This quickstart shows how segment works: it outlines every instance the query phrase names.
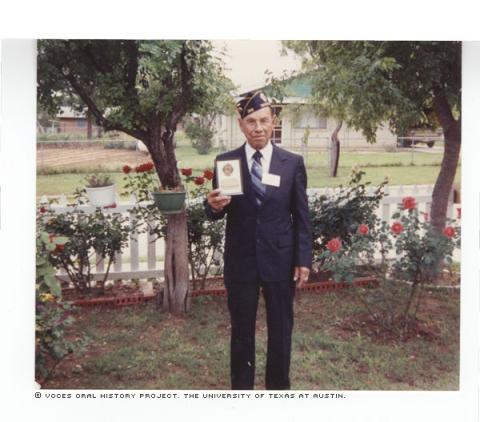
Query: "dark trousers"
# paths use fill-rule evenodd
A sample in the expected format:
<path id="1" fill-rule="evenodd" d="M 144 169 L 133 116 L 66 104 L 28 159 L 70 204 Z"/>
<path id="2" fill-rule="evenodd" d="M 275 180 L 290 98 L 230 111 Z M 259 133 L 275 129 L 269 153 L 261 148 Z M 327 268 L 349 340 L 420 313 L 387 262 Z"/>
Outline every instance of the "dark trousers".
<path id="1" fill-rule="evenodd" d="M 290 388 L 289 374 L 293 323 L 293 302 L 295 291 L 295 282 L 248 283 L 227 283 L 228 306 L 231 319 L 231 379 L 232 389 L 239 390 L 253 389 L 254 385 L 255 365 L 255 328 L 260 286 L 262 287 L 266 310 L 268 335 L 266 375 L 266 389 L 282 390 Z"/>

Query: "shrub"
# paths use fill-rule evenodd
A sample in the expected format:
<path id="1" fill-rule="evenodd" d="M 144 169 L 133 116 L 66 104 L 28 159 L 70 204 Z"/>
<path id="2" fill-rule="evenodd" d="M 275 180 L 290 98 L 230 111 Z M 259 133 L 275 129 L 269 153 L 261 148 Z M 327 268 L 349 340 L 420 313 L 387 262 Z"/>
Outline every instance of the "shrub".
<path id="1" fill-rule="evenodd" d="M 355 267 L 360 264 L 378 278 L 378 289 L 355 289 L 372 320 L 380 327 L 405 337 L 416 321 L 417 312 L 422 303 L 425 284 L 434 282 L 446 266 L 452 265 L 452 255 L 455 248 L 460 246 L 460 229 L 451 223 L 442 233 L 437 233 L 425 216 L 421 218 L 413 197 L 406 197 L 399 206 L 399 211 L 392 216 L 395 220 L 391 225 L 377 218 L 365 225 L 368 230 L 358 228 L 350 238 L 350 242 L 335 251 L 327 249 L 320 254 L 324 269 L 332 271 L 335 280 L 351 282 L 354 276 Z M 380 252 L 380 260 L 375 260 L 374 251 Z"/>
<path id="2" fill-rule="evenodd" d="M 135 151 L 137 148 L 137 141 L 129 140 L 119 140 L 115 141 L 107 141 L 103 142 L 103 148 L 106 149 L 117 149 Z"/>
<path id="3" fill-rule="evenodd" d="M 218 221 L 212 221 L 206 218 L 203 202 L 210 189 L 205 186 L 207 180 L 213 179 L 213 173 L 210 169 L 206 169 L 201 176 L 187 175 L 185 178 L 187 184 L 193 181 L 196 187 L 190 191 L 187 207 L 187 221 L 189 254 L 189 260 L 194 286 L 194 290 L 197 286 L 197 281 L 200 281 L 200 289 L 204 289 L 206 279 L 210 274 L 220 275 L 223 271 L 223 256 L 224 246 L 223 239 L 225 228 L 225 223 L 223 219 Z"/>
<path id="4" fill-rule="evenodd" d="M 45 213 L 46 222 L 45 227 L 49 234 L 57 236 L 66 236 L 68 240 L 63 247 L 50 254 L 50 261 L 55 267 L 65 269 L 69 279 L 78 291 L 83 293 L 91 291 L 91 285 L 93 278 L 94 259 L 95 253 L 106 262 L 104 278 L 98 284 L 102 292 L 116 253 L 120 252 L 127 244 L 130 233 L 134 228 L 129 224 L 128 219 L 117 213 L 105 214 L 98 208 L 92 213 L 86 213 L 73 207 L 72 210 L 61 214 L 55 214 L 47 209 Z"/>
<path id="5" fill-rule="evenodd" d="M 87 139 L 87 135 L 84 133 L 68 133 L 61 132 L 57 133 L 37 133 L 37 141 L 61 141 L 76 140 L 80 140 Z"/>
<path id="6" fill-rule="evenodd" d="M 310 217 L 312 226 L 314 243 L 313 245 L 314 261 L 321 265 L 324 259 L 323 253 L 327 248 L 327 243 L 333 238 L 340 238 L 346 245 L 350 244 L 352 236 L 355 232 L 360 224 L 373 224 L 375 217 L 375 210 L 378 206 L 381 200 L 385 195 L 384 190 L 387 180 L 378 186 L 371 195 L 367 194 L 367 187 L 369 183 L 360 183 L 365 172 L 353 169 L 347 187 L 340 186 L 340 191 L 333 195 L 315 195 L 310 197 L 309 202 Z"/>
<path id="7" fill-rule="evenodd" d="M 55 270 L 50 261 L 49 257 L 63 248 L 68 239 L 64 237 L 54 236 L 46 232 L 43 223 L 43 218 L 40 213 L 37 220 L 36 255 L 36 303 L 35 346 L 35 379 L 40 383 L 46 381 L 53 373 L 57 365 L 69 354 L 81 350 L 85 342 L 84 338 L 73 342 L 66 339 L 65 331 L 75 321 L 71 315 L 72 307 L 61 300 L 61 287 L 59 282 L 55 277 Z"/>
<path id="8" fill-rule="evenodd" d="M 390 153 L 397 153 L 398 151 L 396 145 L 394 145 L 386 144 L 388 145 L 384 145 L 384 151 Z"/>
<path id="9" fill-rule="evenodd" d="M 196 118 L 188 120 L 185 126 L 185 134 L 191 139 L 191 143 L 193 147 L 199 154 L 204 155 L 208 154 L 211 150 L 213 146 L 213 139 L 215 132 L 211 122 L 206 118 Z"/>

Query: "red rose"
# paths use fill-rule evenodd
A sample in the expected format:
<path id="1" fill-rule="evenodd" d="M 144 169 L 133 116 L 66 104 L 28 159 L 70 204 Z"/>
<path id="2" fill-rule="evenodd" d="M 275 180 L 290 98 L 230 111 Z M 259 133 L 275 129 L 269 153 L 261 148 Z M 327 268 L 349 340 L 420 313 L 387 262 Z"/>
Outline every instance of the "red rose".
<path id="1" fill-rule="evenodd" d="M 457 208 L 457 218 L 460 219 L 461 219 L 461 207 Z"/>
<path id="2" fill-rule="evenodd" d="M 202 186 L 205 180 L 204 177 L 198 176 L 200 177 L 195 177 L 194 182 L 195 184 L 200 186 L 201 184 Z"/>
<path id="3" fill-rule="evenodd" d="M 192 174 L 192 168 L 184 168 L 182 169 L 181 170 L 181 174 L 184 176 L 191 176 Z"/>
<path id="4" fill-rule="evenodd" d="M 145 163 L 141 164 L 135 168 L 135 170 L 138 174 L 139 173 L 150 171 L 154 168 L 154 164 L 151 162 L 147 162 L 149 163 Z"/>
<path id="5" fill-rule="evenodd" d="M 124 165 L 122 169 L 123 173 L 127 174 L 131 172 L 132 168 L 128 165 Z"/>
<path id="6" fill-rule="evenodd" d="M 203 176 L 208 180 L 212 180 L 214 175 L 213 171 L 209 170 L 211 169 L 206 169 L 204 172 Z"/>
<path id="7" fill-rule="evenodd" d="M 340 238 L 337 237 L 332 239 L 327 243 L 327 248 L 330 252 L 334 253 L 340 250 L 341 248 L 342 243 Z"/>
<path id="8" fill-rule="evenodd" d="M 403 225 L 399 222 L 394 222 L 391 227 L 392 232 L 396 235 L 400 234 L 404 229 Z"/>
<path id="9" fill-rule="evenodd" d="M 368 226 L 364 224 L 360 224 L 357 231 L 360 234 L 365 235 L 369 233 L 369 230 Z"/>
<path id="10" fill-rule="evenodd" d="M 403 208 L 406 209 L 414 209 L 416 206 L 416 201 L 414 197 L 408 196 L 409 197 L 404 197 L 402 200 Z"/>
<path id="11" fill-rule="evenodd" d="M 39 213 L 44 213 L 48 210 L 43 206 L 42 206 L 39 211 L 41 212 Z"/>
<path id="12" fill-rule="evenodd" d="M 63 252 L 64 248 L 64 245 L 62 244 L 57 244 L 55 248 L 54 253 L 58 253 Z"/>
<path id="13" fill-rule="evenodd" d="M 450 226 L 446 226 L 443 231 L 444 235 L 450 238 L 453 238 L 451 237 L 455 236 L 456 232 L 454 228 Z"/>

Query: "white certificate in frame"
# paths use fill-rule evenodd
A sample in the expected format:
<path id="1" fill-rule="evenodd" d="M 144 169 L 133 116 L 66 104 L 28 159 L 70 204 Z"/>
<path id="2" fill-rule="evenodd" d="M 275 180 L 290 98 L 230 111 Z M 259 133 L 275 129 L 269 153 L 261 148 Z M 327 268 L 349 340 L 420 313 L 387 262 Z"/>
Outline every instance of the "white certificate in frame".
<path id="1" fill-rule="evenodd" d="M 242 176 L 241 172 L 240 159 L 233 159 L 231 160 L 221 160 L 216 162 L 216 170 L 218 186 L 222 195 L 239 195 L 243 194 Z"/>

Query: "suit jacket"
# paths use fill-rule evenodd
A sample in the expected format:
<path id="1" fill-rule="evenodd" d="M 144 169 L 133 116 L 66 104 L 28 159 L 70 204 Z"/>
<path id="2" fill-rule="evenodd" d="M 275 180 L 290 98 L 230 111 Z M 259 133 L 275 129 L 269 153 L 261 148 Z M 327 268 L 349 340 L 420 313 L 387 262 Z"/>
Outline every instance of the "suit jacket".
<path id="1" fill-rule="evenodd" d="M 226 227 L 224 259 L 224 282 L 252 282 L 260 278 L 265 282 L 277 282 L 292 281 L 294 266 L 304 266 L 310 268 L 312 260 L 312 238 L 306 190 L 307 180 L 305 167 L 302 157 L 282 149 L 274 145 L 270 165 L 269 173 L 280 176 L 280 187 L 267 185 L 264 199 L 261 205 L 257 206 L 247 163 L 244 145 L 239 148 L 217 156 L 216 160 L 240 159 L 244 194 L 232 196 L 231 202 L 219 213 L 214 213 L 206 200 L 205 210 L 208 217 L 214 220 L 227 217 Z M 216 172 L 213 179 L 213 187 L 217 188 Z"/>

